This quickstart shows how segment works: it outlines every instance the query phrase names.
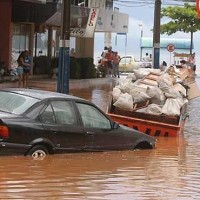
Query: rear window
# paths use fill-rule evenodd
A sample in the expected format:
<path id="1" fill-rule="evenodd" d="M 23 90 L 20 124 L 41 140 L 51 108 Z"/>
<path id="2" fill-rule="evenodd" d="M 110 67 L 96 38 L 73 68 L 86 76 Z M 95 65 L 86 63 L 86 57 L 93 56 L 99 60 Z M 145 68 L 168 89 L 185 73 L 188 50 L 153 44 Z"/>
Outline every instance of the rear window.
<path id="1" fill-rule="evenodd" d="M 19 94 L 15 94 L 15 93 L 1 91 L 0 94 L 0 111 L 16 114 L 21 114 L 23 113 L 29 108 L 37 102 L 40 100 L 31 97 L 25 96 Z"/>

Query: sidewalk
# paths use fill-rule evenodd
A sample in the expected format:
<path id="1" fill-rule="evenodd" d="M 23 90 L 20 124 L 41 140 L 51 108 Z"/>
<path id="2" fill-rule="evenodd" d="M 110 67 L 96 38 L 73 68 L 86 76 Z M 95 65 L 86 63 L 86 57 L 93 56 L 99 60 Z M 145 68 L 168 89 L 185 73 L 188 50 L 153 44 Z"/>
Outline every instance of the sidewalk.
<path id="1" fill-rule="evenodd" d="M 33 75 L 35 76 L 30 76 L 28 83 L 28 87 L 34 89 L 41 89 L 49 91 L 57 91 L 57 79 L 49 78 L 48 75 Z M 69 80 L 69 90 L 76 89 L 88 88 L 88 87 L 96 85 L 101 85 L 107 83 L 114 84 L 116 80 L 115 78 L 108 77 L 106 78 L 102 78 L 84 79 L 73 79 Z M 18 81 L 12 82 L 11 80 L 11 82 L 7 80 L 6 82 L 0 83 L 0 89 L 3 88 L 7 88 L 11 87 L 13 88 L 18 87 Z M 196 71 L 196 78 L 200 78 L 200 70 Z"/>
<path id="2" fill-rule="evenodd" d="M 57 79 L 47 78 L 49 77 L 45 75 L 35 76 L 35 75 L 31 77 L 30 78 L 28 82 L 28 87 L 34 89 L 40 89 L 50 91 L 57 91 Z M 115 81 L 115 79 L 113 78 L 94 78 L 92 79 L 76 79 L 78 80 L 72 79 L 74 80 L 69 80 L 69 88 L 70 90 L 74 89 L 78 89 L 87 88 L 91 86 L 105 84 L 105 83 L 109 83 L 113 84 Z M 6 82 L 0 83 L 0 88 L 6 88 L 11 87 L 13 88 L 18 87 L 18 81 L 13 82 L 8 81 L 4 81 Z"/>

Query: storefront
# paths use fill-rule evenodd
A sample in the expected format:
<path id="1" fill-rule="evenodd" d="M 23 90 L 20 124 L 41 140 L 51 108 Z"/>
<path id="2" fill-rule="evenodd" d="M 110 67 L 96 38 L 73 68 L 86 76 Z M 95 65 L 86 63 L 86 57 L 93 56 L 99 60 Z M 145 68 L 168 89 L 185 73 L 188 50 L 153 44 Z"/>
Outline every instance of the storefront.
<path id="1" fill-rule="evenodd" d="M 62 4 L 57 0 L 0 0 L 0 25 L 3 31 L 0 32 L 0 60 L 5 62 L 6 67 L 10 68 L 18 66 L 16 61 L 19 55 L 22 51 L 27 50 L 30 52 L 32 58 L 35 58 L 43 56 L 49 59 L 53 57 L 58 57 L 61 26 L 61 14 Z M 122 14 L 122 13 L 105 10 L 106 2 L 110 2 L 110 6 L 113 0 L 99 0 L 97 1 L 83 1 L 90 8 L 86 7 L 71 5 L 71 16 L 70 27 L 71 34 L 70 43 L 70 47 L 76 49 L 77 57 L 93 57 L 94 51 L 94 32 L 107 32 L 111 33 L 128 32 L 128 15 Z M 89 17 L 93 22 L 93 27 L 88 23 Z M 90 9 L 91 6 L 99 7 L 95 9 Z M 119 23 L 120 20 L 124 23 Z M 85 33 L 82 35 L 79 33 Z"/>
<path id="2" fill-rule="evenodd" d="M 45 4 L 43 0 L 34 0 L 36 1 L 28 0 L 0 0 L 0 25 L 2 30 L 0 33 L 0 61 L 5 62 L 5 66 L 8 68 L 14 67 L 16 65 L 16 61 L 18 56 L 22 51 L 27 50 L 29 51 L 32 57 L 39 54 L 48 55 L 48 43 L 49 45 L 48 36 L 49 32 L 43 24 L 45 21 L 57 11 L 57 1 L 45 2 Z"/>

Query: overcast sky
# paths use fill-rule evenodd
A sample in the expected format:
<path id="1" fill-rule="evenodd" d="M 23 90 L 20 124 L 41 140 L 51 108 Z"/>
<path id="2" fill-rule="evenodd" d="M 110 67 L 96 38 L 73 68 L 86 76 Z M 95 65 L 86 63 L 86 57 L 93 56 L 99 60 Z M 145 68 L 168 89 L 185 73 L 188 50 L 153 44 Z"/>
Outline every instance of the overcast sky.
<path id="1" fill-rule="evenodd" d="M 153 34 L 151 30 L 153 26 L 154 22 L 154 4 L 145 4 L 141 5 L 134 4 L 130 6 L 122 6 L 118 4 L 114 3 L 114 7 L 118 7 L 120 12 L 125 13 L 129 15 L 129 30 L 127 36 L 127 46 L 125 47 L 125 35 L 117 35 L 117 45 L 116 42 L 116 35 L 114 32 L 112 35 L 112 46 L 114 51 L 118 51 L 121 56 L 125 55 L 134 55 L 138 60 L 140 57 L 140 42 L 141 28 L 139 24 L 143 23 L 143 37 L 153 37 Z M 101 52 L 104 47 L 104 33 L 95 33 L 95 52 L 94 56 L 95 60 L 100 56 Z M 199 63 L 200 51 L 200 47 L 199 43 L 200 37 L 200 32 L 196 32 L 194 35 L 194 50 L 193 50 L 196 54 L 197 63 Z M 169 63 L 169 62 L 173 62 L 173 54 L 171 54 L 166 50 L 161 50 L 160 57 L 160 61 L 165 60 Z M 181 39 L 179 38 L 186 39 L 190 39 L 190 34 L 179 32 L 170 36 L 162 35 L 161 34 L 161 38 L 165 38 L 167 37 Z M 143 50 L 143 56 L 147 52 L 152 53 L 152 50 Z M 165 0 L 164 3 L 170 3 L 170 0 Z"/>

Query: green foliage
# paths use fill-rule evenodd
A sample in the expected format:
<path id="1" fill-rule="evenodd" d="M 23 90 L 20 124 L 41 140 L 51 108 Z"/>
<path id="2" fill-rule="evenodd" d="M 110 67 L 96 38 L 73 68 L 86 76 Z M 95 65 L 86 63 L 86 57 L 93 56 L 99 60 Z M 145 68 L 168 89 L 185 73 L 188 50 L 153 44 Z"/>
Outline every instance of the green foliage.
<path id="1" fill-rule="evenodd" d="M 70 79 L 80 79 L 95 78 L 97 77 L 96 72 L 95 65 L 93 63 L 93 58 L 78 58 L 70 57 Z M 52 70 L 51 70 L 52 72 L 53 68 L 57 68 L 59 64 L 59 58 L 57 57 L 53 58 L 52 58 L 51 62 L 51 66 Z"/>
<path id="2" fill-rule="evenodd" d="M 170 35 L 179 31 L 187 33 L 193 33 L 199 30 L 200 30 L 200 20 L 198 17 L 198 15 L 195 7 L 196 6 L 186 3 L 185 2 L 184 7 L 174 6 L 173 7 L 171 6 L 162 8 L 161 13 L 161 17 L 166 17 L 172 20 L 167 23 L 162 25 L 161 26 L 161 34 L 167 33 L 165 34 Z"/>
<path id="3" fill-rule="evenodd" d="M 79 62 L 77 62 L 77 59 L 73 57 L 70 57 L 70 78 L 73 79 L 79 79 L 80 77 L 80 69 L 81 67 Z"/>
<path id="4" fill-rule="evenodd" d="M 49 74 L 49 73 L 51 70 L 51 64 L 49 58 L 46 56 L 41 56 L 34 58 L 33 63 L 34 61 L 33 74 L 37 75 L 44 74 Z"/>
<path id="5" fill-rule="evenodd" d="M 59 63 L 58 58 L 59 57 L 53 57 L 51 60 L 51 68 L 57 68 L 58 66 L 58 61 Z"/>
<path id="6" fill-rule="evenodd" d="M 99 65 L 98 69 L 103 78 L 106 77 L 107 69 L 108 68 L 104 65 Z"/>
<path id="7" fill-rule="evenodd" d="M 89 58 L 78 58 L 78 60 L 77 60 L 80 64 L 80 74 L 81 78 L 85 79 L 89 78 L 93 78 L 96 77 L 96 73 L 95 66 L 93 63 L 93 59 L 88 57 Z"/>

